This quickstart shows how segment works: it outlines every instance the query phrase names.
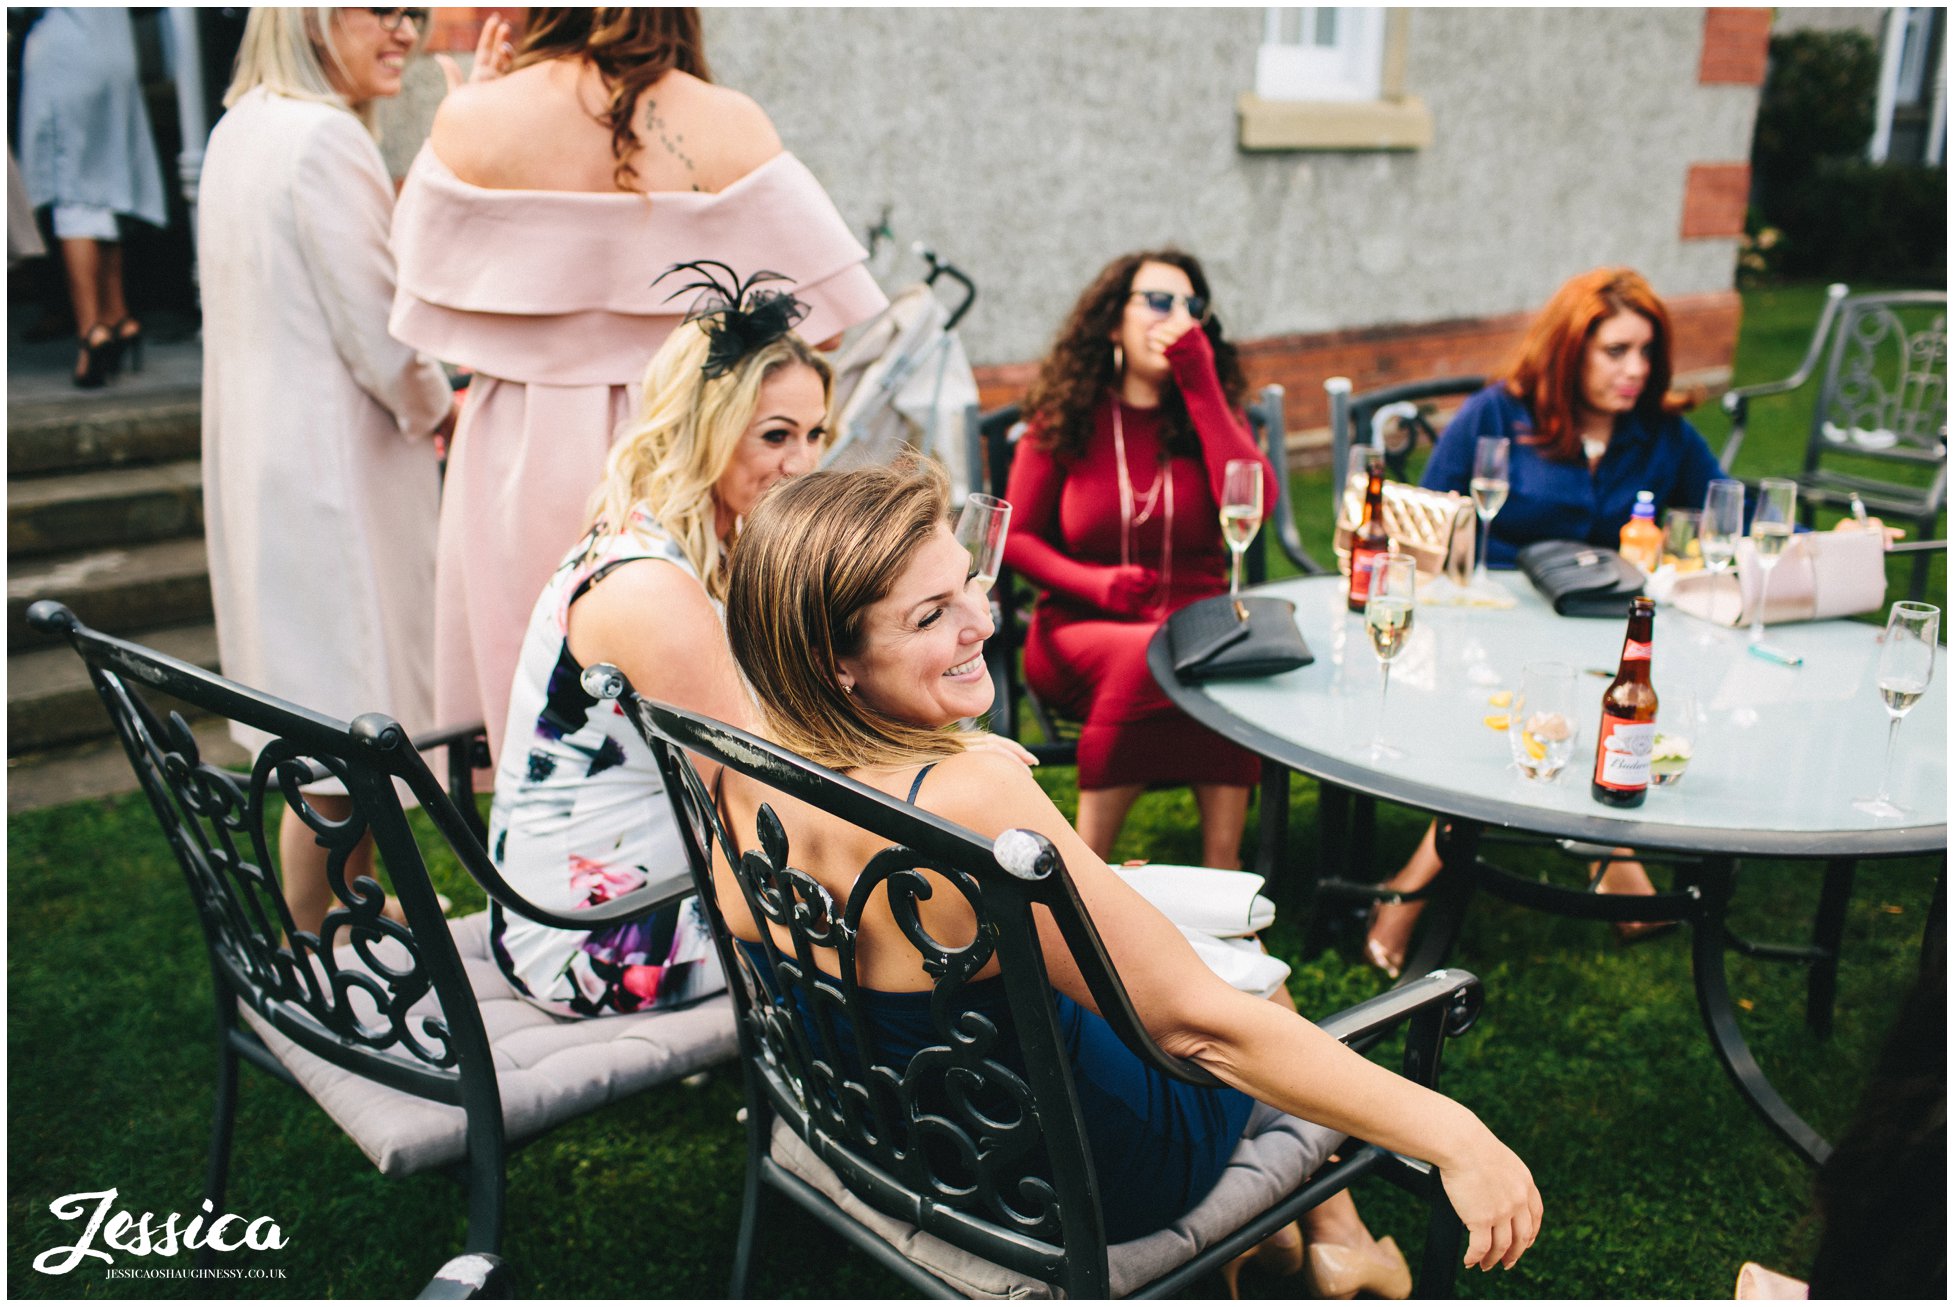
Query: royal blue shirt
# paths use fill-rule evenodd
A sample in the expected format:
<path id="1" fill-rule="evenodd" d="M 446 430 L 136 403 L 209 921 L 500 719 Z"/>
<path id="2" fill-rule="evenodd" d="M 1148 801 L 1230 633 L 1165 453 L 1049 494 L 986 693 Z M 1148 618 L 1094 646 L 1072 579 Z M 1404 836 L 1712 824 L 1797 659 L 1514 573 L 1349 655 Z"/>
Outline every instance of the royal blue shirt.
<path id="1" fill-rule="evenodd" d="M 1509 436 L 1509 497 L 1490 525 L 1488 565 L 1511 568 L 1517 548 L 1545 539 L 1572 539 L 1613 548 L 1619 545 L 1619 531 L 1630 519 L 1638 491 L 1652 491 L 1659 515 L 1666 507 L 1701 509 L 1709 482 L 1725 474 L 1699 431 L 1681 417 L 1665 414 L 1653 429 L 1634 411 L 1618 417 L 1606 453 L 1591 474 L 1584 459 L 1566 462 L 1546 458 L 1540 447 L 1520 440 L 1534 431 L 1528 407 L 1495 382 L 1467 400 L 1445 429 L 1423 473 L 1423 487 L 1468 493 L 1479 436 Z"/>

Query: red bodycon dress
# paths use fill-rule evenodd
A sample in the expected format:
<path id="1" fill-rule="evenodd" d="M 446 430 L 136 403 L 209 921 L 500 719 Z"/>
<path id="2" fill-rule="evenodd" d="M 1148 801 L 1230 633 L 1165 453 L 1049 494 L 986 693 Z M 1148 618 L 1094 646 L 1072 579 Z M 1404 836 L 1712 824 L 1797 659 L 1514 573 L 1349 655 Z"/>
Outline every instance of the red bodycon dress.
<path id="1" fill-rule="evenodd" d="M 1146 645 L 1169 612 L 1227 589 L 1228 552 L 1219 530 L 1219 504 L 1226 464 L 1233 458 L 1256 458 L 1265 465 L 1264 508 L 1275 505 L 1274 473 L 1256 449 L 1244 422 L 1229 410 L 1215 372 L 1211 345 L 1202 330 L 1190 329 L 1165 351 L 1201 446 L 1199 456 L 1174 457 L 1168 464 L 1173 496 L 1171 571 L 1165 586 L 1135 597 L 1132 584 L 1120 585 L 1121 517 L 1111 394 L 1096 409 L 1094 434 L 1083 456 L 1067 463 L 1038 445 L 1038 432 L 1027 432 L 1014 459 L 1007 495 L 1014 508 L 1005 561 L 1044 590 L 1031 621 L 1025 649 L 1025 674 L 1032 692 L 1061 713 L 1082 719 L 1077 781 L 1083 790 L 1144 783 L 1252 785 L 1260 774 L 1257 760 L 1172 707 L 1146 666 Z M 1119 405 L 1136 518 L 1142 516 L 1160 464 L 1158 411 Z M 1131 562 L 1157 572 L 1161 565 L 1166 513 L 1163 494 L 1150 517 L 1131 531 Z"/>

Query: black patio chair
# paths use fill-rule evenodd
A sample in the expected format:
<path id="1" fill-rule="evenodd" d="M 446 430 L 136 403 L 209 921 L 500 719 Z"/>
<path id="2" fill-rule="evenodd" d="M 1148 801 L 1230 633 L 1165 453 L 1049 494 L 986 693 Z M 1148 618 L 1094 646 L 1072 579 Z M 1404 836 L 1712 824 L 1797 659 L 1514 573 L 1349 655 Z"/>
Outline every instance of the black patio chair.
<path id="1" fill-rule="evenodd" d="M 1908 596 L 1917 600 L 1925 593 L 1932 550 L 1942 546 L 1926 539 L 1935 533 L 1945 503 L 1947 438 L 1945 291 L 1911 291 L 1850 295 L 1843 284 L 1833 284 L 1804 359 L 1788 378 L 1730 390 L 1721 401 L 1733 424 L 1720 462 L 1732 472 L 1747 431 L 1751 401 L 1797 392 L 1810 381 L 1823 354 L 1825 367 L 1815 396 L 1802 469 L 1798 474 L 1800 519 L 1810 526 L 1816 506 L 1847 507 L 1856 495 L 1875 516 L 1911 523 L 1914 537 L 1906 551 L 1915 553 Z"/>
<path id="2" fill-rule="evenodd" d="M 736 1047 L 730 999 L 720 995 L 690 1008 L 578 1021 L 555 1017 L 519 996 L 490 957 L 485 912 L 446 922 L 402 805 L 410 793 L 465 868 L 505 909 L 562 928 L 588 930 L 628 919 L 658 906 L 660 891 L 650 886 L 601 906 L 558 914 L 532 905 L 507 885 L 477 839 L 478 814 L 461 811 L 433 778 L 419 750 L 445 746 L 465 780 L 478 726 L 412 742 L 395 720 L 377 712 L 340 723 L 133 643 L 88 629 L 62 604 L 41 600 L 26 615 L 35 630 L 65 639 L 83 659 L 188 884 L 205 935 L 221 1045 L 206 1197 L 224 1211 L 240 1059 L 314 1097 L 386 1176 L 443 1170 L 467 1188 L 468 1226 L 463 1258 L 445 1267 L 428 1292 L 448 1297 L 497 1292 L 509 1275 L 498 1259 L 505 1223 L 506 1160 L 510 1150 L 571 1118 L 731 1057 Z M 295 931 L 275 863 L 275 794 L 281 794 L 327 849 L 335 903 L 318 933 Z M 144 694 L 158 693 L 273 737 L 247 775 L 205 763 L 181 714 L 159 718 Z M 386 895 L 374 878 L 346 879 L 347 857 L 369 833 L 392 881 L 406 924 L 382 915 Z M 354 811 L 335 824 L 309 806 L 300 786 L 329 779 L 342 783 Z"/>
<path id="3" fill-rule="evenodd" d="M 782 1194 L 922 1295 L 1161 1296 L 1178 1292 L 1359 1177 L 1374 1174 L 1414 1193 L 1430 1208 L 1418 1295 L 1449 1294 L 1464 1235 L 1433 1167 L 1355 1140 L 1341 1145 L 1342 1161 L 1323 1165 L 1336 1136 L 1273 1112 L 1262 1114 L 1214 1191 L 1170 1229 L 1108 1247 L 1100 1195 L 1032 917 L 1034 905 L 1053 914 L 1104 1015 L 1135 1054 L 1182 1081 L 1215 1083 L 1200 1067 L 1165 1054 L 1146 1034 L 1055 849 L 1039 834 L 1010 830 L 993 842 L 726 725 L 637 697 L 614 668 L 591 668 L 584 683 L 595 693 L 616 694 L 659 757 L 723 962 L 734 982 L 746 1083 L 748 1166 L 731 1296 L 748 1292 L 768 1191 Z M 686 754 L 721 764 L 891 842 L 864 867 L 843 903 L 792 864 L 792 836 L 768 806 L 760 811 L 758 849 L 740 850 Z M 851 945 L 865 910 L 885 901 L 936 983 L 929 996 L 935 1043 L 895 1066 L 870 1045 Z M 1343 1040 L 1371 1039 L 1399 1024 L 1405 1027 L 1404 1075 L 1434 1085 L 1445 1041 L 1470 1027 L 1482 1000 L 1475 977 L 1443 970 L 1321 1023 Z M 753 916 L 793 940 L 785 950 L 766 935 L 759 965 L 732 938 L 713 898 L 712 850 L 722 852 Z M 966 984 L 995 957 L 1019 1049 L 1001 1048 L 999 1026 L 965 1002 Z M 917 901 L 952 894 L 971 905 L 975 933 L 961 946 L 931 938 L 920 922 Z M 837 949 L 841 976 L 823 974 L 814 950 Z"/>
<path id="4" fill-rule="evenodd" d="M 1037 723 L 1042 740 L 1025 745 L 1044 766 L 1076 765 L 1078 723 L 1050 710 L 1023 681 L 1021 653 L 1036 590 L 1008 568 L 1002 568 L 992 590 L 996 632 L 984 651 L 996 691 L 990 726 L 997 732 L 1023 742 L 1021 733 L 1026 715 Z M 1268 578 L 1267 542 L 1272 535 L 1292 564 L 1307 575 L 1322 571 L 1304 550 L 1291 513 L 1284 445 L 1283 388 L 1266 385 L 1247 413 L 1257 445 L 1270 457 L 1276 474 L 1278 501 L 1265 517 L 1276 525 L 1276 532 L 1262 531 L 1243 561 L 1247 584 L 1259 584 Z M 981 467 L 990 493 L 1003 497 L 1022 430 L 1020 406 L 1008 405 L 981 415 L 972 410 L 969 434 L 973 465 Z"/>

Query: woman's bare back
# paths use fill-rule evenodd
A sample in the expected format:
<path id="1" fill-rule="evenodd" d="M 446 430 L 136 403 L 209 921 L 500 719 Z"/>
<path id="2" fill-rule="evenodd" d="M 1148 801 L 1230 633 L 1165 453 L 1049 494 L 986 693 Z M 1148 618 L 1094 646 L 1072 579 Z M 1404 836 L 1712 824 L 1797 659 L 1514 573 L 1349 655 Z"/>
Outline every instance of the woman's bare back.
<path id="1" fill-rule="evenodd" d="M 617 189 L 611 133 L 603 118 L 609 95 L 594 65 L 581 60 L 557 59 L 531 65 L 497 79 L 461 87 L 441 103 L 429 139 L 439 159 L 464 182 L 493 189 L 613 192 Z M 636 171 L 629 187 L 642 192 L 719 192 L 782 151 L 779 137 L 763 110 L 744 94 L 672 69 L 640 94 L 632 122 L 639 144 L 628 160 Z"/>

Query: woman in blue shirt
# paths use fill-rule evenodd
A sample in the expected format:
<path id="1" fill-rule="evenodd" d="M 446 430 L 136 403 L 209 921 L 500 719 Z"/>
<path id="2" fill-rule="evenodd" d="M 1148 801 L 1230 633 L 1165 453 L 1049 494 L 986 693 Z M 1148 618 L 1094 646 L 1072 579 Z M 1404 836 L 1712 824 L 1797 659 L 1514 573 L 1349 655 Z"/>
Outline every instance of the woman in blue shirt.
<path id="1" fill-rule="evenodd" d="M 1543 539 L 1577 539 L 1613 548 L 1631 515 L 1638 490 L 1652 491 L 1658 506 L 1701 506 L 1709 481 L 1724 475 L 1703 437 L 1680 414 L 1694 399 L 1671 391 L 1669 315 L 1644 278 L 1633 270 L 1602 268 L 1568 280 L 1534 321 L 1506 375 L 1468 400 L 1445 430 L 1421 479 L 1425 487 L 1467 493 L 1479 436 L 1510 437 L 1509 497 L 1489 528 L 1488 565 L 1511 566 L 1518 547 Z"/>
<path id="2" fill-rule="evenodd" d="M 1468 400 L 1444 431 L 1421 479 L 1426 488 L 1468 492 L 1478 437 L 1509 436 L 1509 495 L 1488 532 L 1488 566 L 1512 566 L 1517 549 L 1540 539 L 1575 539 L 1613 548 L 1630 517 L 1638 491 L 1651 490 L 1658 506 L 1700 506 L 1709 482 L 1724 474 L 1701 434 L 1680 415 L 1694 399 L 1671 390 L 1671 331 L 1667 311 L 1644 277 L 1627 268 L 1599 268 L 1567 280 L 1534 320 L 1504 376 Z M 1422 903 L 1377 905 L 1365 945 L 1366 959 L 1395 979 L 1402 965 Z M 1406 892 L 1427 886 L 1440 868 L 1432 827 L 1413 856 L 1385 887 Z M 1652 894 L 1646 871 L 1635 861 L 1613 862 L 1598 887 L 1610 893 Z M 1627 922 L 1617 928 L 1624 940 L 1641 937 L 1661 927 Z"/>

